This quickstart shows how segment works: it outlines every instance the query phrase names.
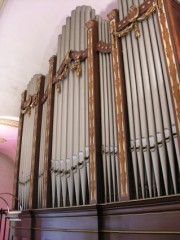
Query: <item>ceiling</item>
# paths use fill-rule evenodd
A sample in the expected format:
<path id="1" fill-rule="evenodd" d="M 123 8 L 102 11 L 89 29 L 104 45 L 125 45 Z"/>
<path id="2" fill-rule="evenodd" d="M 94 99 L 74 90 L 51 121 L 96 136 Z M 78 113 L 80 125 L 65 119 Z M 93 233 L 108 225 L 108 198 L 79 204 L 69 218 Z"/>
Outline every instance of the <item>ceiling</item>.
<path id="1" fill-rule="evenodd" d="M 26 88 L 27 84 L 31 79 L 34 74 L 42 73 L 42 74 L 46 75 L 48 71 L 50 57 L 57 53 L 57 44 L 58 36 L 61 32 L 62 26 L 66 22 L 66 17 L 70 15 L 72 10 L 81 5 L 88 5 L 92 7 L 96 10 L 96 14 L 100 15 L 106 18 L 106 16 L 112 9 L 117 8 L 117 0 L 68 0 L 64 1 L 60 0 L 0 0 L 0 119 L 3 119 L 8 122 L 10 119 L 14 122 L 14 116 L 16 122 L 19 115 L 21 94 Z M 0 120 L 0 152 L 11 157 L 15 156 L 16 141 L 18 128 L 5 124 Z"/>
<path id="2" fill-rule="evenodd" d="M 59 0 L 4 0 L 4 3 L 0 11 L 0 79 L 0 116 L 12 116 L 19 117 L 20 97 L 22 92 L 26 87 L 33 75 L 38 73 L 47 74 L 49 65 L 48 61 L 50 57 L 56 53 L 58 36 L 61 32 L 62 25 L 65 24 L 66 17 L 70 15 L 72 10 L 79 5 L 89 5 L 96 9 L 96 13 L 104 16 L 111 10 L 116 7 L 117 8 L 116 0 L 72 0 L 63 1 Z"/>

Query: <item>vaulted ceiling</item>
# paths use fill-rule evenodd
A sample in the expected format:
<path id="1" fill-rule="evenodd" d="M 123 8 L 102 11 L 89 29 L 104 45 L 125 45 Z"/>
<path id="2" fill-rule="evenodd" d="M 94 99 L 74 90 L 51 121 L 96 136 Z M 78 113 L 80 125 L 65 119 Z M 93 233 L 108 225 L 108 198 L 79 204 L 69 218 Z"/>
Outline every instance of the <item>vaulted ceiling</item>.
<path id="1" fill-rule="evenodd" d="M 57 52 L 57 44 L 58 36 L 61 32 L 62 25 L 65 24 L 66 17 L 70 15 L 72 10 L 81 5 L 88 5 L 92 7 L 96 10 L 96 13 L 106 18 L 108 12 L 117 7 L 117 0 L 67 0 L 65 1 L 59 0 L 0 0 L 0 117 L 9 121 L 9 117 L 12 119 L 19 116 L 21 94 L 34 74 L 41 73 L 46 75 L 48 71 L 48 59 Z M 0 152 L 3 151 L 3 153 L 8 155 L 8 143 L 11 150 L 12 138 L 16 138 L 15 133 L 17 136 L 17 127 L 3 125 L 1 120 L 0 125 Z M 13 134 L 11 138 L 9 134 Z M 4 152 L 6 148 L 6 153 Z"/>

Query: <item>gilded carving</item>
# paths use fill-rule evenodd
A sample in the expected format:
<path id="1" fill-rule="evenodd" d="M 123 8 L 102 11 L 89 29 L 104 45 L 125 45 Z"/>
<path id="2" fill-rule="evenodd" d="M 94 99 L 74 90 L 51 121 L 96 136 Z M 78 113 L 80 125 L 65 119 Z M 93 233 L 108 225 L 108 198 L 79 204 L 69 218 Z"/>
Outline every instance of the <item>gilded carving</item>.
<path id="1" fill-rule="evenodd" d="M 110 43 L 106 43 L 102 41 L 99 41 L 96 46 L 97 51 L 104 53 L 111 53 L 111 49 L 112 51 L 111 47 L 112 48 Z"/>
<path id="2" fill-rule="evenodd" d="M 64 59 L 61 64 L 59 69 L 56 74 L 56 81 L 53 83 L 56 83 L 56 89 L 59 93 L 61 90 L 60 84 L 59 82 L 63 80 L 67 75 L 70 70 L 71 70 L 75 71 L 78 78 L 80 78 L 81 74 L 81 61 L 83 61 L 86 57 L 87 59 L 87 49 L 83 50 L 85 51 L 70 51 L 66 54 Z"/>
<path id="3" fill-rule="evenodd" d="M 89 102 L 89 145 L 90 151 L 89 155 L 90 173 L 90 197 L 91 201 L 96 200 L 96 192 L 95 173 L 95 128 L 94 119 L 95 115 L 94 104 L 93 83 L 93 77 L 94 79 L 93 72 L 93 58 L 91 48 L 92 50 L 92 32 L 90 26 L 89 28 L 90 24 L 92 26 L 91 22 L 88 26 L 89 27 L 88 30 L 88 82 Z"/>
<path id="4" fill-rule="evenodd" d="M 56 89 L 59 94 L 61 91 L 61 86 L 59 82 L 57 83 L 56 84 Z"/>
<path id="5" fill-rule="evenodd" d="M 117 38 L 116 39 L 114 35 L 111 35 L 112 41 L 112 43 L 115 42 L 112 45 L 113 64 L 114 80 L 115 98 L 116 106 L 116 113 L 117 127 L 118 153 L 120 172 L 120 181 L 121 197 L 125 197 L 128 195 L 127 190 L 127 171 L 126 167 L 125 146 L 125 137 L 124 133 L 123 116 L 123 105 L 121 91 L 121 84 L 119 68 L 119 63 L 118 50 L 117 43 L 118 45 Z M 115 17 L 114 19 L 110 21 L 110 25 L 112 32 L 116 27 L 116 22 Z"/>
<path id="6" fill-rule="evenodd" d="M 128 13 L 129 17 L 128 20 L 130 23 L 135 22 L 139 15 L 139 8 L 134 5 L 132 5 L 129 10 Z"/>
<path id="7" fill-rule="evenodd" d="M 70 64 L 70 69 L 75 71 L 78 78 L 80 78 L 81 74 L 81 69 L 80 58 L 78 55 L 77 57 L 74 62 L 75 63 Z"/>
<path id="8" fill-rule="evenodd" d="M 114 31 L 111 33 L 115 36 L 119 37 L 120 38 L 126 36 L 134 27 L 135 23 L 131 23 L 130 25 L 121 31 L 119 32 Z"/>
<path id="9" fill-rule="evenodd" d="M 118 37 L 123 37 L 125 36 L 134 29 L 135 35 L 138 39 L 141 35 L 140 30 L 138 24 L 138 22 L 144 21 L 146 19 L 150 17 L 152 13 L 156 10 L 158 6 L 157 1 L 154 1 L 147 10 L 147 11 L 140 16 L 140 7 L 136 7 L 135 5 L 132 5 L 128 13 L 127 20 L 130 24 L 122 30 L 120 31 L 116 31 L 116 27 L 113 31 L 112 34 L 113 34 Z"/>
<path id="10" fill-rule="evenodd" d="M 117 14 L 117 11 L 119 11 L 115 9 L 113 10 L 107 15 L 109 20 L 111 21 L 112 20 L 115 18 L 116 18 Z"/>
<path id="11" fill-rule="evenodd" d="M 155 1 L 151 4 L 153 5 L 149 7 L 149 8 L 144 14 L 137 18 L 138 21 L 142 21 L 150 17 L 152 13 L 156 10 L 158 6 L 156 1 Z"/>
<path id="12" fill-rule="evenodd" d="M 34 94 L 33 96 L 29 95 L 27 99 L 24 103 L 21 108 L 21 113 L 24 114 L 28 113 L 30 117 L 31 113 L 31 109 L 36 107 L 37 106 L 38 98 L 38 93 Z"/>
<path id="13" fill-rule="evenodd" d="M 89 30 L 89 29 L 94 27 L 95 25 L 96 27 L 97 22 L 96 21 L 92 19 L 93 20 L 88 21 L 86 24 L 87 29 Z"/>

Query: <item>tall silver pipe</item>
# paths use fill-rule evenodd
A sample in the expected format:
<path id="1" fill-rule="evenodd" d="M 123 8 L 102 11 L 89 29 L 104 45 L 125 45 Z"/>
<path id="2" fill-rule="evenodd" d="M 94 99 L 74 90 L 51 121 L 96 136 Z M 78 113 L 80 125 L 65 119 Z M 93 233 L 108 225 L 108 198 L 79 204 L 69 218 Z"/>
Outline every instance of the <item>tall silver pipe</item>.
<path id="1" fill-rule="evenodd" d="M 104 186 L 104 201 L 107 202 L 107 166 L 106 162 L 105 147 L 105 108 L 104 91 L 104 78 L 103 65 L 103 61 L 102 57 L 103 53 L 99 53 L 99 57 L 100 73 L 100 81 L 101 89 L 100 87 L 101 103 L 101 123 L 102 141 L 102 152 L 103 164 L 103 168 Z M 96 20 L 98 21 L 98 33 L 99 41 L 102 40 L 102 18 L 98 16 L 96 16 Z"/>
<path id="2" fill-rule="evenodd" d="M 85 61 L 81 62 L 81 75 L 79 81 L 80 79 L 80 114 L 80 140 L 79 159 L 80 164 L 79 165 L 80 173 L 82 197 L 83 204 L 87 203 L 86 202 L 86 194 L 87 188 L 86 190 L 87 182 L 87 172 L 85 160 L 84 160 L 86 156 L 85 150 L 86 138 L 86 112 L 85 105 L 87 100 L 87 96 L 85 95 L 86 91 L 85 86 L 86 88 L 85 79 L 85 63 L 86 59 Z M 81 31 L 81 36 L 80 41 L 81 47 L 80 45 L 81 50 L 84 50 L 86 46 L 85 42 L 87 38 L 85 37 L 86 33 L 85 25 L 86 21 L 86 15 L 92 9 L 83 5 L 81 8 L 81 21 L 80 25 Z"/>
<path id="3" fill-rule="evenodd" d="M 157 15 L 153 15 L 153 17 L 156 33 L 158 44 L 160 57 L 161 59 L 163 74 L 164 78 L 164 82 L 167 96 L 167 104 L 169 109 L 170 121 L 171 126 L 170 131 L 170 132 L 172 135 L 171 139 L 172 137 L 173 139 L 175 148 L 177 161 L 179 169 L 179 174 L 180 172 L 180 150 L 178 144 L 177 135 L 177 131 L 175 123 L 174 111 L 173 110 L 172 101 L 170 93 L 169 83 L 167 74 L 167 70 L 164 56 L 162 42 L 160 35 L 158 24 Z"/>
<path id="4" fill-rule="evenodd" d="M 78 77 L 74 75 L 74 97 L 73 101 L 74 105 L 73 118 L 74 119 L 73 124 L 74 124 L 73 127 L 73 155 L 74 165 L 76 165 L 77 167 L 79 160 L 79 151 L 80 135 L 79 137 L 80 131 L 80 123 L 79 118 L 80 108 L 79 103 L 80 105 L 80 83 Z M 74 40 L 75 41 L 75 45 L 74 46 L 76 51 L 79 51 L 80 49 L 80 33 L 81 35 L 80 29 L 81 9 L 80 7 L 77 7 L 75 13 L 75 30 L 76 36 Z M 75 181 L 75 185 L 76 201 L 78 205 L 80 202 L 80 174 L 78 168 L 76 172 L 74 172 Z"/>
<path id="5" fill-rule="evenodd" d="M 129 67 L 130 67 L 128 63 L 128 56 L 126 39 L 124 38 L 121 39 L 123 51 L 123 56 L 124 66 L 125 76 L 126 82 L 125 80 L 126 86 L 127 99 L 128 111 L 129 128 L 130 132 L 130 145 L 132 160 L 133 169 L 135 185 L 136 195 L 137 198 L 139 198 L 138 185 L 138 165 L 136 152 L 135 147 L 135 123 L 134 119 L 133 110 L 132 91 L 130 79 Z M 123 19 L 122 6 L 120 1 L 118 1 L 118 6 L 120 18 L 121 20 Z"/>
<path id="6" fill-rule="evenodd" d="M 156 75 L 157 73 L 158 79 L 158 85 L 160 97 L 160 102 L 162 110 L 162 114 L 164 130 L 164 142 L 166 146 L 167 149 L 169 162 L 170 166 L 170 170 L 172 178 L 174 193 L 177 193 L 176 182 L 175 160 L 174 156 L 173 143 L 173 139 L 171 125 L 170 111 L 168 101 L 166 90 L 165 82 L 166 80 L 166 73 L 164 73 L 164 68 L 163 70 L 162 64 L 164 64 L 162 61 L 162 50 L 160 50 L 160 47 L 158 39 L 160 36 L 158 37 L 159 33 L 160 34 L 157 28 L 158 27 L 155 16 L 152 16 L 152 17 L 148 19 L 148 22 L 151 35 L 151 38 L 155 39 L 155 41 L 152 41 L 153 54 L 155 61 Z M 157 46 L 157 51 L 154 51 L 155 46 Z"/>
<path id="7" fill-rule="evenodd" d="M 68 117 L 67 118 L 67 143 L 66 141 L 67 147 L 67 160 L 66 158 L 67 164 L 67 175 L 66 173 L 68 187 L 69 195 L 69 199 L 71 207 L 73 205 L 74 189 L 74 181 L 73 174 L 71 170 L 72 165 L 73 165 L 72 161 L 74 160 L 72 159 L 73 149 L 73 105 L 74 91 L 73 93 L 74 85 L 74 78 L 73 73 L 74 72 L 70 71 L 67 78 L 66 77 L 65 81 L 68 81 L 68 92 L 67 107 L 66 105 Z M 75 11 L 72 11 L 70 21 L 70 29 L 69 35 L 70 33 L 69 46 L 69 50 L 74 49 L 75 27 Z"/>
<path id="8" fill-rule="evenodd" d="M 105 120 L 105 152 L 107 168 L 108 189 L 108 196 L 110 203 L 112 200 L 111 201 L 112 194 L 112 171 L 111 167 L 110 150 L 110 127 L 109 118 L 108 99 L 108 86 L 107 82 L 108 80 L 107 71 L 106 58 L 105 54 L 102 54 L 102 58 L 104 73 L 103 79 L 104 83 L 104 102 Z M 102 20 L 102 39 L 104 43 L 105 41 L 105 20 Z"/>
<path id="9" fill-rule="evenodd" d="M 46 125 L 47 107 L 47 101 L 43 104 L 42 115 L 41 131 L 40 144 L 39 162 L 38 183 L 38 207 L 41 208 L 42 206 L 42 198 L 43 180 L 44 164 L 44 160 L 45 142 L 45 137 Z M 46 76 L 45 81 L 45 85 L 44 89 L 46 90 L 48 86 L 48 76 Z"/>
<path id="10" fill-rule="evenodd" d="M 138 163 L 140 179 L 140 187 L 142 194 L 143 199 L 145 195 L 144 186 L 145 182 L 144 181 L 144 173 L 145 175 L 144 168 L 144 162 L 142 150 L 142 144 L 141 140 L 142 138 L 141 127 L 140 122 L 141 124 L 140 117 L 140 111 L 138 102 L 138 98 L 137 87 L 136 82 L 135 67 L 133 59 L 133 51 L 132 46 L 131 37 L 132 36 L 128 35 L 124 38 L 126 38 L 128 60 L 130 68 L 129 69 L 132 92 L 133 104 L 133 110 L 135 125 L 135 134 L 136 138 L 134 139 L 135 143 L 135 148 L 137 155 L 138 159 Z M 125 1 L 121 1 L 121 3 L 123 14 L 123 19 L 127 14 L 127 6 Z"/>
<path id="11" fill-rule="evenodd" d="M 157 82 L 157 76 L 155 70 L 155 65 L 154 60 L 150 38 L 150 33 L 148 28 L 147 21 L 146 20 L 142 22 L 143 33 L 144 35 L 144 40 L 146 48 L 149 51 L 146 51 L 148 64 L 149 70 L 150 83 L 152 95 L 154 113 L 156 130 L 157 148 L 159 152 L 163 176 L 163 180 L 165 187 L 166 195 L 168 192 L 168 188 L 167 169 L 167 161 L 165 151 L 165 147 L 163 143 L 163 125 L 161 109 L 160 103 L 159 94 L 157 90 L 158 89 Z"/>
<path id="12" fill-rule="evenodd" d="M 60 136 L 61 138 L 61 159 L 65 162 L 61 162 L 63 163 L 62 166 L 66 174 L 67 169 L 67 128 L 68 112 L 67 108 L 68 98 L 68 91 L 69 77 L 67 76 L 62 82 L 63 88 L 61 93 L 62 95 L 63 100 L 62 105 L 62 122 L 61 129 L 62 135 Z M 69 49 L 70 41 L 70 17 L 67 17 L 66 19 L 66 23 L 65 42 L 64 48 L 65 50 L 65 54 L 68 53 Z M 66 175 L 65 173 L 62 178 L 62 184 L 63 202 L 63 206 L 66 206 L 67 202 L 67 182 Z"/>
<path id="13" fill-rule="evenodd" d="M 149 187 L 150 196 L 152 196 L 152 192 L 151 179 L 152 170 L 154 169 L 154 172 L 156 183 L 159 182 L 159 169 L 158 158 L 158 154 L 155 148 L 157 140 L 156 139 L 156 133 L 154 119 L 153 105 L 152 100 L 152 96 L 148 71 L 148 65 L 146 55 L 146 50 L 144 42 L 144 35 L 142 33 L 139 39 L 134 39 L 134 42 L 137 42 L 138 46 L 139 57 L 140 61 L 142 78 L 141 79 L 141 83 L 143 88 L 142 90 L 144 93 L 145 99 L 144 99 L 147 118 L 146 120 L 148 129 L 148 133 L 146 134 L 146 138 L 142 139 L 143 143 L 143 148 L 145 152 L 144 154 L 148 155 L 148 159 L 149 157 L 149 149 L 150 151 L 151 157 L 152 159 L 153 169 L 151 169 L 150 160 L 148 165 L 146 160 L 145 162 L 147 171 L 149 178 Z M 139 24 L 140 30 L 140 32 L 143 32 L 141 24 Z M 136 0 L 133 2 L 137 5 L 138 5 L 138 1 Z"/>
<path id="14" fill-rule="evenodd" d="M 62 170 L 61 167 L 61 144 L 62 138 L 61 134 L 62 130 L 62 117 L 63 119 L 62 112 L 63 94 L 62 95 L 63 87 L 62 81 L 59 82 L 60 86 L 61 92 L 55 91 L 55 100 L 57 95 L 57 107 L 58 108 L 54 109 L 54 118 L 56 114 L 57 116 L 56 119 L 56 123 L 55 127 L 53 124 L 53 131 L 55 128 L 55 134 L 54 132 L 55 137 L 55 141 L 54 143 L 55 147 L 54 148 L 55 150 L 54 167 L 56 166 L 57 168 L 57 172 L 55 176 L 56 183 L 54 187 L 53 188 L 57 187 L 57 206 L 60 207 L 62 200 L 62 189 L 61 174 Z M 56 58 L 59 59 L 59 67 L 57 64 L 58 69 L 64 58 L 65 54 L 65 47 L 64 49 L 65 41 L 65 36 L 66 26 L 63 26 L 62 28 L 62 32 L 61 37 L 59 40 L 60 55 Z M 56 113 L 55 112 L 56 110 L 58 112 Z M 54 124 L 55 123 L 55 119 L 54 120 Z M 52 169 L 54 169 L 53 166 Z M 55 196 L 55 191 L 54 194 Z"/>

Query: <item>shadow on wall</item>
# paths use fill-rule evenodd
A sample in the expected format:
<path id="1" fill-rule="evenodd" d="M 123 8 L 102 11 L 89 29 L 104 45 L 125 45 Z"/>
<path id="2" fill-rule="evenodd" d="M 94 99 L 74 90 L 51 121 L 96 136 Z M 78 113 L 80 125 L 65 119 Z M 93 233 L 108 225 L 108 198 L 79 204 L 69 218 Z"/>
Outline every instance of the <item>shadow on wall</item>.
<path id="1" fill-rule="evenodd" d="M 0 154 L 0 193 L 9 193 L 13 194 L 13 190 L 14 172 L 14 168 L 15 164 L 14 161 L 5 155 L 1 153 Z M 11 210 L 12 206 L 12 197 L 8 195 L 4 195 L 3 197 L 4 197 L 8 204 Z M 0 200 L 0 208 L 7 209 L 7 207 L 4 201 Z"/>

